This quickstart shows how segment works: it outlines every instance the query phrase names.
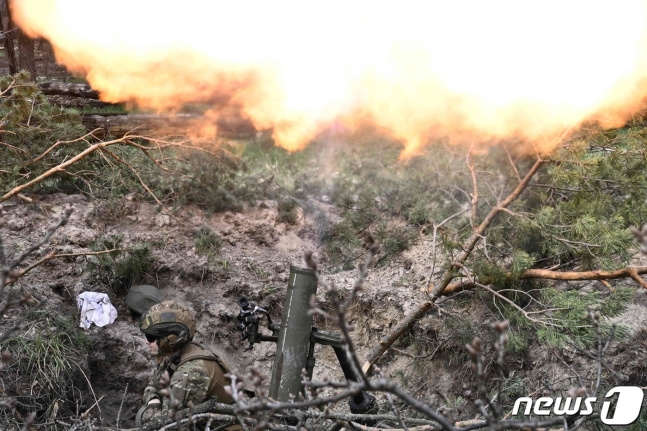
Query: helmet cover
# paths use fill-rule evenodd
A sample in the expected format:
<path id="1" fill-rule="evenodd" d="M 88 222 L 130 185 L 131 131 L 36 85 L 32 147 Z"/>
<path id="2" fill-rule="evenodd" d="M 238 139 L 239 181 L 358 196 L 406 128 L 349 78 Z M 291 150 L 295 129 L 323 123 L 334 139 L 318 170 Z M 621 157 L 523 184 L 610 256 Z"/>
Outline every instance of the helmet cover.
<path id="1" fill-rule="evenodd" d="M 140 329 L 147 337 L 156 338 L 160 338 L 172 334 L 180 335 L 184 331 L 189 341 L 193 339 L 196 331 L 196 327 L 195 320 L 191 311 L 184 305 L 174 301 L 164 301 L 154 305 L 142 317 Z"/>

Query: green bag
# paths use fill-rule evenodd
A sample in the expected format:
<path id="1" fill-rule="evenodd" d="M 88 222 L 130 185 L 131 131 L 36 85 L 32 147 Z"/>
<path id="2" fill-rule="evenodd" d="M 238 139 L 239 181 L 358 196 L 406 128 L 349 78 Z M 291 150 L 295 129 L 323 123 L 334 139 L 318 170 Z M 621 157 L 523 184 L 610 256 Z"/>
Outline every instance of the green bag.
<path id="1" fill-rule="evenodd" d="M 128 292 L 125 301 L 128 307 L 136 313 L 143 314 L 147 312 L 150 307 L 158 303 L 162 302 L 164 298 L 160 291 L 156 287 L 149 285 L 139 285 L 137 286 L 132 286 Z"/>

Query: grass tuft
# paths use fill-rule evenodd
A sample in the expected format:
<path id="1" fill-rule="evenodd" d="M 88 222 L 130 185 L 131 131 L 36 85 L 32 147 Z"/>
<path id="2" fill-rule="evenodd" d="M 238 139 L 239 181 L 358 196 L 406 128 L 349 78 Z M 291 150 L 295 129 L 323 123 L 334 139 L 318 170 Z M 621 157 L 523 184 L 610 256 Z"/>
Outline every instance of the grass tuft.
<path id="1" fill-rule="evenodd" d="M 142 283 L 146 275 L 150 269 L 154 261 L 152 254 L 148 246 L 141 244 L 126 248 L 122 248 L 122 237 L 114 236 L 101 239 L 91 244 L 90 248 L 94 251 L 118 250 L 109 253 L 97 255 L 97 260 L 89 260 L 90 270 L 100 279 L 102 283 L 110 287 L 118 294 L 125 294 L 131 286 Z"/>
<path id="2" fill-rule="evenodd" d="M 297 205 L 295 200 L 288 197 L 278 200 L 278 221 L 290 224 L 295 224 L 298 218 Z"/>
<path id="3" fill-rule="evenodd" d="M 222 246 L 222 239 L 212 231 L 209 227 L 203 226 L 198 231 L 196 235 L 195 241 L 196 251 L 200 254 L 213 254 L 218 252 Z"/>
<path id="4" fill-rule="evenodd" d="M 8 395 L 16 397 L 19 402 L 18 409 L 24 413 L 35 411 L 40 419 L 46 419 L 57 400 L 61 409 L 60 416 L 75 404 L 75 399 L 79 389 L 77 388 L 78 370 L 85 354 L 92 347 L 92 340 L 82 331 L 77 326 L 75 318 L 69 317 L 54 316 L 45 311 L 39 311 L 34 313 L 26 323 L 27 330 L 19 335 L 12 336 L 0 344 L 0 349 L 10 351 L 12 359 L 3 371 L 4 392 Z"/>

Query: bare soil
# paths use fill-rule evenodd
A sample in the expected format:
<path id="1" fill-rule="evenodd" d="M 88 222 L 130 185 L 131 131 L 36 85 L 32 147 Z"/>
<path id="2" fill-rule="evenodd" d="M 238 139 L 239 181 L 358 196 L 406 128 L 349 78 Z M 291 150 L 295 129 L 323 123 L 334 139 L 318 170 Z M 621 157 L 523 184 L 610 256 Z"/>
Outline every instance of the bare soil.
<path id="1" fill-rule="evenodd" d="M 75 208 L 70 222 L 56 233 L 52 242 L 39 252 L 40 257 L 53 250 L 59 253 L 87 253 L 91 242 L 103 237 L 122 236 L 124 247 L 147 243 L 154 255 L 154 263 L 144 282 L 158 286 L 167 299 L 179 299 L 193 308 L 198 320 L 197 341 L 217 345 L 226 351 L 237 368 L 243 371 L 255 364 L 268 374 L 274 358 L 274 346 L 270 344 L 257 345 L 251 352 L 243 352 L 245 345 L 236 329 L 237 299 L 241 294 L 268 308 L 273 317 L 279 319 L 290 265 L 303 266 L 303 252 L 317 249 L 312 220 L 301 215 L 295 225 L 277 222 L 277 202 L 265 201 L 240 213 L 207 214 L 193 207 L 183 207 L 173 216 L 166 215 L 156 206 L 132 196 L 122 200 L 124 211 L 116 219 L 101 212 L 103 203 L 88 201 L 84 196 L 58 194 L 46 196 L 29 195 L 35 201 L 30 204 L 18 199 L 7 202 L 0 232 L 8 252 L 14 255 L 44 235 L 47 228 L 69 203 Z M 131 426 L 147 379 L 155 368 L 144 339 L 138 329 L 137 318 L 124 303 L 124 296 L 105 286 L 89 268 L 88 261 L 94 257 L 80 256 L 74 259 L 53 261 L 34 270 L 22 279 L 16 288 L 30 293 L 50 310 L 69 315 L 76 315 L 76 296 L 85 290 L 108 293 L 119 314 L 115 323 L 102 328 L 92 327 L 88 332 L 94 343 L 82 366 L 88 378 L 79 400 L 86 407 L 100 397 L 101 417 L 105 424 L 114 425 L 121 407 L 121 425 Z M 429 278 L 431 263 L 429 237 L 421 237 L 418 243 L 388 265 L 372 268 L 349 319 L 356 327 L 354 337 L 361 359 L 399 319 L 427 297 L 421 290 Z M 379 362 L 384 374 L 400 383 L 422 400 L 437 408 L 459 398 L 464 386 L 472 384 L 468 366 L 445 351 L 424 361 L 391 351 Z M 635 384 L 645 385 L 647 374 L 643 365 L 647 343 L 642 327 L 647 317 L 646 296 L 641 290 L 632 306 L 616 320 L 632 329 L 635 337 L 618 344 L 612 362 L 625 370 Z M 510 368 L 532 379 L 553 380 L 563 366 L 540 345 L 534 345 L 525 357 L 517 358 Z M 222 248 L 211 259 L 196 252 L 195 233 L 205 225 L 224 240 Z M 418 333 L 439 343 L 453 335 L 443 329 L 443 319 L 434 311 L 420 322 Z M 315 377 L 343 378 L 331 349 L 323 347 L 318 349 Z M 472 300 L 463 312 L 477 328 L 483 328 L 497 319 Z M 353 270 L 328 275 L 323 264 L 326 280 L 344 291 L 351 288 L 357 273 Z M 398 343 L 398 351 L 414 353 L 410 340 Z M 320 288 L 317 301 L 325 308 L 329 302 Z M 335 330 L 333 326 L 320 319 L 317 323 L 322 329 Z M 598 283 L 588 283 L 588 289 L 606 288 Z"/>

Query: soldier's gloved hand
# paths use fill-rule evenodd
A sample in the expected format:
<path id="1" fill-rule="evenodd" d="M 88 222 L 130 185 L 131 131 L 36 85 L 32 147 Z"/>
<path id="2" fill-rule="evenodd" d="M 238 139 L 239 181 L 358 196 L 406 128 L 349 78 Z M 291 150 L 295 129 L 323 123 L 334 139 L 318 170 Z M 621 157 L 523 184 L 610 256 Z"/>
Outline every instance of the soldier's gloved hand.
<path id="1" fill-rule="evenodd" d="M 143 398 L 143 404 L 147 405 L 149 401 L 159 398 L 159 396 L 157 393 L 157 388 L 151 385 L 149 385 L 145 388 Z"/>
<path id="2" fill-rule="evenodd" d="M 140 428 L 147 422 L 151 419 L 161 415 L 162 409 L 162 403 L 158 398 L 154 398 L 149 400 L 147 404 L 143 405 L 138 412 L 136 416 L 136 425 Z"/>
<path id="3" fill-rule="evenodd" d="M 158 398 L 152 398 L 147 404 L 148 407 L 154 409 L 159 409 L 161 410 L 162 403 L 161 402 Z"/>

